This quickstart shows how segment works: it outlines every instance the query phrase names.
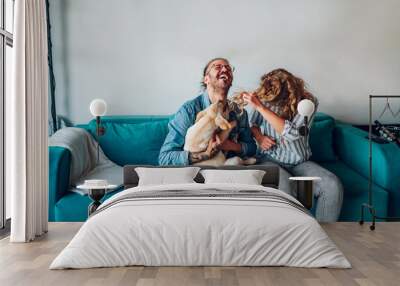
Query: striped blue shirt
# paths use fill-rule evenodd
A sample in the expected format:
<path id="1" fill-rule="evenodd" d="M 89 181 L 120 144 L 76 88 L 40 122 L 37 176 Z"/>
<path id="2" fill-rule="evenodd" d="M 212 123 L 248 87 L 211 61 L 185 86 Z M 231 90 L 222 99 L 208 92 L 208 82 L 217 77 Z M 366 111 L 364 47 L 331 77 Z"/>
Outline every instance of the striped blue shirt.
<path id="1" fill-rule="evenodd" d="M 299 128 L 304 125 L 304 117 L 297 113 L 291 121 L 285 120 L 284 131 L 280 134 L 264 119 L 260 113 L 253 109 L 248 109 L 249 117 L 249 122 L 251 127 L 256 126 L 260 127 L 262 134 L 270 137 L 275 140 L 276 144 L 271 148 L 267 150 L 261 150 L 258 145 L 257 156 L 261 161 L 264 159 L 270 159 L 284 165 L 294 166 L 306 161 L 311 157 L 311 150 L 308 141 L 308 137 L 301 136 L 299 133 Z M 268 103 L 265 103 L 265 106 L 275 113 L 279 114 L 279 106 Z M 314 97 L 315 108 L 314 112 L 309 120 L 309 126 L 311 126 L 313 120 L 318 106 L 318 102 Z"/>

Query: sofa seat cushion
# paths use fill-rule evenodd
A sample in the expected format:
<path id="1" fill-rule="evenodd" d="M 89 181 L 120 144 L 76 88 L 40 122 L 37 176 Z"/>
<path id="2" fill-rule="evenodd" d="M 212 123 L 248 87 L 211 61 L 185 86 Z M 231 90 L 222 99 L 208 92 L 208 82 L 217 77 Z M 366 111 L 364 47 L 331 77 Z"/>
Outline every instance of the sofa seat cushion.
<path id="1" fill-rule="evenodd" d="M 330 162 L 320 163 L 320 165 L 338 176 L 344 187 L 344 196 L 341 214 L 339 220 L 344 221 L 356 221 L 360 219 L 361 207 L 362 203 L 368 203 L 368 180 L 340 161 Z M 388 212 L 388 199 L 389 195 L 386 190 L 374 184 L 372 187 L 373 201 L 374 205 L 376 208 L 378 216 L 386 216 Z M 368 220 L 371 216 L 366 216 Z"/>
<path id="2" fill-rule="evenodd" d="M 88 216 L 88 207 L 92 200 L 87 196 L 83 196 L 79 194 L 72 192 L 68 191 L 55 205 L 55 221 L 74 222 L 81 222 L 86 220 Z M 108 198 L 123 190 L 122 186 L 121 188 L 107 194 L 102 200 L 102 202 Z"/>

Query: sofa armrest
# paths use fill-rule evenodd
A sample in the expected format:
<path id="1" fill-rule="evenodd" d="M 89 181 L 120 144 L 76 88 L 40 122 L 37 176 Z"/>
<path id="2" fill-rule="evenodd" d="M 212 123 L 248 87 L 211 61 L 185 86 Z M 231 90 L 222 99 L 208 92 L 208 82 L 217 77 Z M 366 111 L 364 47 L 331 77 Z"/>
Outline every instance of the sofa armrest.
<path id="1" fill-rule="evenodd" d="M 334 145 L 335 151 L 340 160 L 366 178 L 369 178 L 369 146 L 368 133 L 362 130 L 345 123 L 337 123 L 334 130 Z M 373 182 L 385 189 L 392 192 L 400 192 L 400 181 L 399 177 L 400 171 L 400 148 L 393 143 L 387 144 L 379 144 L 375 142 L 372 142 L 372 164 Z"/>
<path id="2" fill-rule="evenodd" d="M 61 147 L 54 147 L 52 145 L 49 149 L 49 213 L 49 221 L 55 221 L 55 206 L 58 200 L 67 192 L 69 185 L 70 169 L 71 155 L 69 150 L 65 148 Z"/>

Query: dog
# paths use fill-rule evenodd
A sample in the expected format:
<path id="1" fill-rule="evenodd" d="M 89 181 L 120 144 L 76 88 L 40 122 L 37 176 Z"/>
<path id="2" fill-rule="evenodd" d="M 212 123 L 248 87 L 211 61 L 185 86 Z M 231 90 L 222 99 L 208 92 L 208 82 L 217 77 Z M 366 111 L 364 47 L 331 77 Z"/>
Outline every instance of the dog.
<path id="1" fill-rule="evenodd" d="M 195 122 L 188 130 L 185 137 L 185 141 L 184 150 L 193 153 L 202 152 L 206 151 L 212 153 L 208 149 L 210 140 L 215 136 L 215 141 L 219 144 L 225 141 L 229 136 L 232 129 L 236 127 L 237 123 L 236 121 L 228 122 L 227 117 L 227 111 L 222 102 L 217 102 L 212 104 L 207 108 L 197 114 Z M 219 151 L 214 157 L 208 160 L 203 161 L 193 164 L 196 165 L 219 166 L 226 165 L 250 165 L 255 163 L 255 158 L 251 158 L 244 160 L 237 156 L 227 159 L 222 151 Z M 219 128 L 221 131 L 217 132 Z"/>

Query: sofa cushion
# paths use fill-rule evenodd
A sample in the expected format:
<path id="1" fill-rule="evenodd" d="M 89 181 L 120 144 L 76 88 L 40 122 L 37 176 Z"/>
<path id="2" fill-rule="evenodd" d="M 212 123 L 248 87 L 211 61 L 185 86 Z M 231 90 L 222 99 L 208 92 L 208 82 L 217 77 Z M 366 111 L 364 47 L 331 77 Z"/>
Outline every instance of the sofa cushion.
<path id="1" fill-rule="evenodd" d="M 344 187 L 344 196 L 341 214 L 339 220 L 342 221 L 356 221 L 360 219 L 361 209 L 361 205 L 364 203 L 368 203 L 368 180 L 341 161 L 334 162 L 329 162 L 321 163 L 321 166 L 327 169 L 336 175 L 341 181 Z M 388 204 L 389 194 L 386 190 L 375 184 L 372 185 L 373 202 L 378 216 L 386 216 L 388 212 Z M 370 215 L 368 214 L 366 209 L 365 213 L 368 220 L 370 219 Z"/>
<path id="2" fill-rule="evenodd" d="M 106 132 L 100 139 L 100 145 L 108 158 L 117 164 L 121 166 L 129 164 L 143 164 L 158 165 L 158 158 L 160 149 L 164 141 L 168 131 L 168 119 L 164 119 L 162 120 L 138 123 L 130 123 L 106 121 L 101 123 L 105 128 Z M 95 130 L 94 123 L 90 122 L 91 130 Z"/>
<path id="3" fill-rule="evenodd" d="M 69 150 L 65 148 L 61 147 L 50 146 L 49 149 L 49 198 L 48 196 L 49 204 L 49 211 L 48 215 L 49 221 L 55 221 L 54 206 L 57 201 L 64 196 L 67 191 L 68 191 L 69 181 L 71 154 Z"/>
<path id="4" fill-rule="evenodd" d="M 74 192 L 68 191 L 55 205 L 55 221 L 74 222 L 78 222 L 85 221 L 88 216 L 88 206 L 92 201 L 87 195 L 83 196 Z M 124 189 L 122 187 L 112 192 L 107 193 L 101 201 L 102 202 Z"/>
<path id="5" fill-rule="evenodd" d="M 311 160 L 318 162 L 324 162 L 335 161 L 336 159 L 333 146 L 333 132 L 335 123 L 333 118 L 324 115 L 318 114 L 315 119 L 310 130 L 310 137 L 309 141 L 312 152 Z"/>
<path id="6" fill-rule="evenodd" d="M 363 131 L 348 124 L 339 123 L 335 125 L 334 136 L 336 153 L 342 161 L 366 178 L 369 178 L 369 149 L 368 132 Z M 392 192 L 396 192 L 400 191 L 400 181 L 399 177 L 400 171 L 400 150 L 395 143 L 383 144 L 372 142 L 372 166 L 373 180 L 375 183 Z"/>

